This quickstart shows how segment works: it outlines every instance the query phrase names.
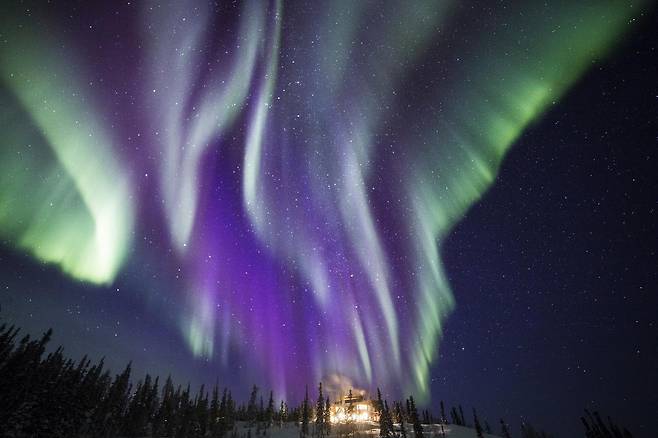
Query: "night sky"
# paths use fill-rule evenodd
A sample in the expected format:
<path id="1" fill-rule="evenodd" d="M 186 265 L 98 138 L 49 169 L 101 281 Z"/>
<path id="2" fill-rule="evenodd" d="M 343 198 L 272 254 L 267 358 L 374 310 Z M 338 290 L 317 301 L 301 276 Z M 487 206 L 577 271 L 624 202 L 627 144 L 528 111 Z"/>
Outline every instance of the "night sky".
<path id="1" fill-rule="evenodd" d="M 476 408 L 492 425 L 502 416 L 516 427 L 524 420 L 562 436 L 578 436 L 583 407 L 609 414 L 639 436 L 654 436 L 658 423 L 658 109 L 656 7 L 651 2 L 373 2 L 255 1 L 210 3 L 186 0 L 177 2 L 2 2 L 0 15 L 0 318 L 36 335 L 50 327 L 69 356 L 101 358 L 117 373 L 132 359 L 135 374 L 171 374 L 176 381 L 227 385 L 245 399 L 253 382 L 294 403 L 321 379 L 331 388 L 381 388 L 388 399 L 414 394 L 422 405 L 437 409 L 439 400 Z"/>

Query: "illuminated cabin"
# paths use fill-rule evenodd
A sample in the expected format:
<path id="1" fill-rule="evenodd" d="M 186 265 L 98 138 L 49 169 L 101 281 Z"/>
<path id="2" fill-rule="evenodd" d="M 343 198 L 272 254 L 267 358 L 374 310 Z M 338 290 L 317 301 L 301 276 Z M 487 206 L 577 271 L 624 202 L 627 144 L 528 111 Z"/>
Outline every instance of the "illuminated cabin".
<path id="1" fill-rule="evenodd" d="M 362 394 L 358 394 L 351 397 L 345 396 L 340 400 L 335 402 L 331 407 L 330 416 L 330 421 L 333 423 L 363 422 L 378 421 L 378 415 L 375 409 L 374 401 L 368 400 Z M 348 414 L 350 403 L 353 407 L 351 416 Z"/>

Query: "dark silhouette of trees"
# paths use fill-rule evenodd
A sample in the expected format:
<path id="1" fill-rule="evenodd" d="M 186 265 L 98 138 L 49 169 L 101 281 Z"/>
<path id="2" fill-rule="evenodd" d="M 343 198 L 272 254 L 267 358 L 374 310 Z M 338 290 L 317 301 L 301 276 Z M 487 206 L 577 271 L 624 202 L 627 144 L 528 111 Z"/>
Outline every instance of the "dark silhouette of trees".
<path id="1" fill-rule="evenodd" d="M 423 428 L 421 422 L 419 418 L 418 413 L 413 396 L 410 396 L 408 400 L 408 412 L 410 419 L 411 424 L 412 422 L 415 438 L 423 438 Z"/>
<path id="2" fill-rule="evenodd" d="M 273 424 L 274 418 L 274 402 L 273 391 L 270 391 L 268 403 L 268 405 L 265 411 L 265 419 L 266 427 L 268 428 Z"/>
<path id="3" fill-rule="evenodd" d="M 302 437 L 306 437 L 308 434 L 308 430 L 309 422 L 311 414 L 308 396 L 308 387 L 306 387 L 304 400 L 302 404 L 301 411 L 301 428 L 300 433 Z"/>
<path id="4" fill-rule="evenodd" d="M 625 428 L 616 425 L 608 415 L 607 420 L 607 424 L 603 421 L 598 412 L 591 413 L 589 410 L 585 409 L 585 416 L 581 417 L 581 421 L 584 425 L 586 438 L 632 438 L 632 434 Z"/>
<path id="5" fill-rule="evenodd" d="M 324 424 L 325 432 L 326 436 L 329 436 L 331 431 L 331 407 L 329 397 L 326 397 L 324 412 Z"/>
<path id="6" fill-rule="evenodd" d="M 266 408 L 257 386 L 253 386 L 247 404 L 236 405 L 228 388 L 221 390 L 217 381 L 209 394 L 203 384 L 196 393 L 189 387 L 175 386 L 170 375 L 162 385 L 160 378 L 147 374 L 133 386 L 130 362 L 122 372 L 114 376 L 105 367 L 104 358 L 95 364 L 87 357 L 74 361 L 65 357 L 61 346 L 46 355 L 46 347 L 52 336 L 51 329 L 35 340 L 29 336 L 19 337 L 19 328 L 0 325 L 0 436 L 18 437 L 116 437 L 244 438 L 244 433 L 238 433 L 235 422 L 242 421 L 242 429 L 247 425 L 246 438 L 252 437 L 251 427 L 257 423 L 256 433 L 265 435 L 271 425 L 291 422 L 300 426 L 300 435 L 307 438 L 309 423 L 315 417 L 317 437 L 324 438 L 330 434 L 330 399 L 325 397 L 320 382 L 314 416 L 307 389 L 302 405 L 290 410 L 283 400 L 277 412 L 274 407 L 274 393 L 270 391 Z M 378 388 L 375 408 L 379 415 L 380 434 L 381 438 L 407 438 L 406 423 L 412 423 L 415 437 L 422 438 L 424 432 L 415 402 L 411 396 L 404 403 L 394 402 L 391 411 Z M 587 438 L 633 438 L 628 430 L 615 424 L 608 416 L 604 422 L 599 413 L 586 411 L 581 419 Z M 348 434 L 352 436 L 355 410 L 353 394 L 350 389 L 346 406 Z M 521 438 L 549 438 L 548 434 L 523 423 L 521 430 Z M 467 426 L 460 406 L 450 410 L 451 423 L 460 426 Z M 474 427 L 478 437 L 491 430 L 487 422 L 483 428 L 473 408 Z M 446 412 L 441 401 L 439 435 L 445 436 Z M 501 418 L 501 437 L 511 438 L 509 427 Z M 424 423 L 432 423 L 432 414 L 425 409 L 423 416 Z M 395 432 L 394 419 L 401 426 L 399 435 Z"/>
<path id="7" fill-rule="evenodd" d="M 401 402 L 396 402 L 394 406 L 395 419 L 400 425 L 400 437 L 405 438 L 407 437 L 405 421 L 405 417 L 406 415 L 403 409 Z"/>
<path id="8" fill-rule="evenodd" d="M 479 438 L 484 438 L 483 429 L 479 421 L 475 408 L 473 408 L 474 427 L 476 431 L 476 436 Z"/>
<path id="9" fill-rule="evenodd" d="M 464 417 L 463 410 L 461 406 L 460 405 L 458 410 L 454 405 L 451 409 L 451 420 L 453 424 L 461 426 L 466 426 L 466 423 Z"/>
<path id="10" fill-rule="evenodd" d="M 283 401 L 281 401 L 279 410 L 278 415 L 279 426 L 281 427 L 283 423 L 288 421 L 288 409 L 286 403 Z"/>
<path id="11" fill-rule="evenodd" d="M 324 398 L 322 388 L 322 382 L 320 382 L 318 389 L 318 396 L 316 404 L 316 409 L 315 416 L 316 414 L 315 425 L 315 430 L 316 436 L 321 438 L 324 437 L 325 431 L 325 416 L 324 412 L 325 406 Z"/>
<path id="12" fill-rule="evenodd" d="M 122 436 L 129 437 L 205 437 L 223 437 L 234 425 L 234 403 L 225 389 L 221 404 L 218 400 L 218 387 L 214 388 L 211 402 L 203 385 L 195 396 L 191 396 L 189 385 L 184 391 L 179 385 L 176 390 L 170 376 L 160 388 L 160 379 L 149 374 L 132 386 L 131 381 L 131 364 L 113 378 L 104 366 L 104 359 L 94 365 L 86 356 L 77 362 L 64 357 L 62 347 L 44 356 L 46 346 L 53 333 L 49 330 L 39 339 L 31 339 L 28 335 L 17 341 L 18 329 L 1 325 L 0 330 L 0 436 L 31 437 L 61 436 L 106 437 Z"/>
<path id="13" fill-rule="evenodd" d="M 551 436 L 545 432 L 540 430 L 536 430 L 531 424 L 525 423 L 521 425 L 521 438 L 551 438 Z"/>
<path id="14" fill-rule="evenodd" d="M 378 387 L 377 391 L 378 397 L 375 408 L 377 413 L 379 414 L 379 425 L 380 431 L 379 436 L 382 438 L 391 438 L 394 434 L 392 417 L 388 407 L 388 402 L 383 401 L 380 390 Z"/>
<path id="15" fill-rule="evenodd" d="M 511 434 L 510 434 L 508 426 L 502 418 L 500 419 L 501 429 L 501 434 L 503 438 L 511 438 Z"/>
<path id="16" fill-rule="evenodd" d="M 252 422 L 256 422 L 258 413 L 257 400 L 259 388 L 255 385 L 253 385 L 251 393 L 249 399 L 246 411 L 246 420 Z"/>

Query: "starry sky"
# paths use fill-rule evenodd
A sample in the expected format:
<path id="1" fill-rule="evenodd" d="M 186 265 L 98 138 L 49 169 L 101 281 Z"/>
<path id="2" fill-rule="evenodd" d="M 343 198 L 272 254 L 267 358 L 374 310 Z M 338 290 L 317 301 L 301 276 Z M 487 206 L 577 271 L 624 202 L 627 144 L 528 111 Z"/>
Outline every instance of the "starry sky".
<path id="1" fill-rule="evenodd" d="M 138 375 L 147 371 L 198 384 L 219 381 L 238 391 L 254 383 L 294 402 L 307 384 L 323 380 L 333 387 L 382 388 L 389 399 L 413 393 L 424 406 L 436 406 L 439 400 L 476 406 L 493 425 L 496 416 L 575 434 L 583 406 L 613 414 L 640 436 L 649 436 L 658 407 L 657 276 L 658 97 L 653 2 L 452 2 L 448 1 L 330 2 L 279 1 L 209 2 L 185 0 L 177 2 L 3 2 L 0 19 L 0 317 L 34 334 L 53 326 L 56 340 L 75 358 L 89 352 L 118 370 L 131 359 Z"/>

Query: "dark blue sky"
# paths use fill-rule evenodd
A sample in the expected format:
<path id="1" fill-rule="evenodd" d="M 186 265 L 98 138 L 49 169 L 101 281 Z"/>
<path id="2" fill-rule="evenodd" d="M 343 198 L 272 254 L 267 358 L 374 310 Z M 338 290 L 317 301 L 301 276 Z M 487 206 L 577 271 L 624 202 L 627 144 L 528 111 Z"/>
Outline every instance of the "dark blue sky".
<path id="1" fill-rule="evenodd" d="M 561 436 L 575 436 L 580 427 L 578 416 L 585 407 L 616 418 L 639 436 L 654 436 L 658 421 L 658 89 L 657 36 L 650 28 L 656 21 L 655 14 L 621 46 L 615 57 L 591 70 L 569 94 L 521 138 L 506 159 L 491 191 L 472 209 L 446 242 L 443 253 L 458 305 L 448 320 L 432 392 L 447 401 L 457 401 L 483 409 L 485 417 L 502 416 L 517 423 L 523 418 Z"/>

